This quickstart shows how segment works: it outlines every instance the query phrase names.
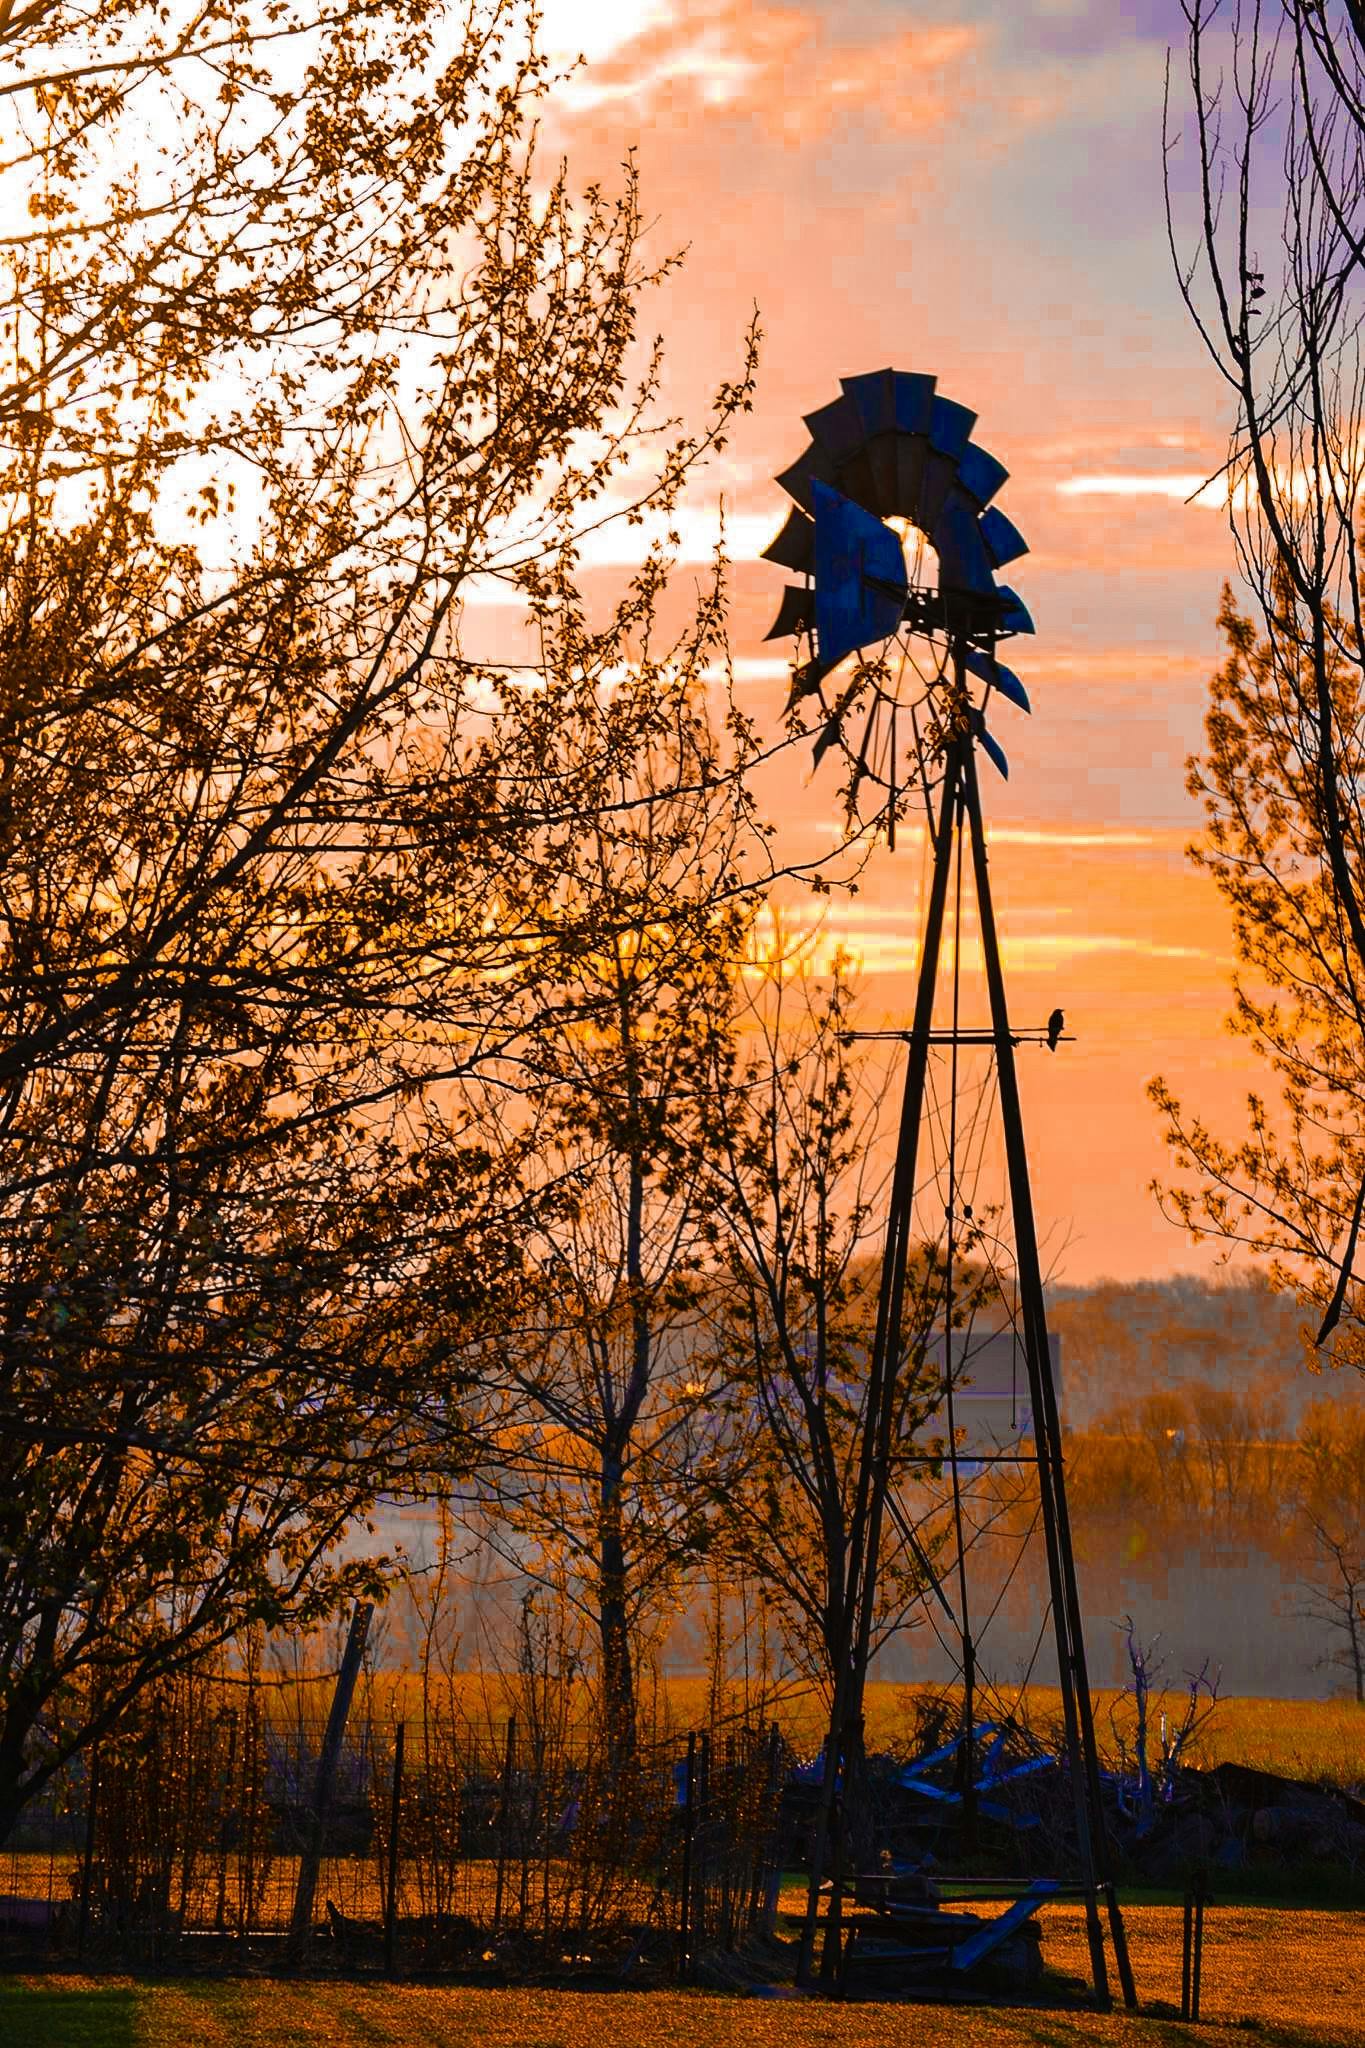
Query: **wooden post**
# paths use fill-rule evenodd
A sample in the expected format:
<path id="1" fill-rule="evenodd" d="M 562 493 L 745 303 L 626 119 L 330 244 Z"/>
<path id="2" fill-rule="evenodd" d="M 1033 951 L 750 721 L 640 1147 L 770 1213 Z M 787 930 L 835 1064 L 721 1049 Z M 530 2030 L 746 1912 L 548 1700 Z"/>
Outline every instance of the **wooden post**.
<path id="1" fill-rule="evenodd" d="M 405 1743 L 405 1723 L 400 1721 L 396 1726 L 392 1770 L 390 1801 L 390 1820 L 387 1865 L 387 1885 L 385 1905 L 385 1953 L 386 1971 L 391 1977 L 394 1973 L 396 1957 L 397 1902 L 399 1873 L 399 1838 Z"/>
<path id="2" fill-rule="evenodd" d="M 364 1602 L 353 1610 L 317 1768 L 312 1813 L 307 1841 L 300 1862 L 290 1930 L 290 1951 L 299 1954 L 311 1927 L 324 1835 L 345 1728 L 374 1607 Z"/>

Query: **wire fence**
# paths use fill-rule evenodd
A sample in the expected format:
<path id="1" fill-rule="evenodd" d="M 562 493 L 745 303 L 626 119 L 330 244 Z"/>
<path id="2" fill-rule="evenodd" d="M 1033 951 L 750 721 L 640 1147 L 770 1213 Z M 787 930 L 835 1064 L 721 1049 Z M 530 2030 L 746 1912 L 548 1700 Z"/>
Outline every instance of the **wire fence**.
<path id="1" fill-rule="evenodd" d="M 322 1719 L 274 1719 L 260 1693 L 230 1703 L 203 1686 L 158 1699 L 141 1719 L 53 1776 L 0 1854 L 0 1960 L 10 1965 L 48 1961 L 110 1968 L 321 1969 L 351 1973 L 463 1973 L 501 1980 L 545 1973 L 690 1975 L 706 1950 L 731 1948 L 772 1922 L 777 1900 L 778 1807 L 789 1754 L 777 1730 L 748 1726 L 647 1739 L 614 1758 L 593 1730 L 549 1731 L 535 1717 L 484 1727 L 425 1712 L 409 1721 L 355 1711 L 327 1770 Z"/>

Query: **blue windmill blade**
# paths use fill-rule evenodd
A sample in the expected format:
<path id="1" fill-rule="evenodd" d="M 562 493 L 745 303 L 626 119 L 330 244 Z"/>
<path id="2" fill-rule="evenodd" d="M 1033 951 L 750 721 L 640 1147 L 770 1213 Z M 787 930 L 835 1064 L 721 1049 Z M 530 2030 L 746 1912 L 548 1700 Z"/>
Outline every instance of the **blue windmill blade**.
<path id="1" fill-rule="evenodd" d="M 969 501 L 956 489 L 948 491 L 933 529 L 932 537 L 939 559 L 939 583 L 943 590 L 968 591 L 983 595 L 993 593 L 995 587 L 986 550 L 980 534 L 977 516 Z"/>
<path id="2" fill-rule="evenodd" d="M 894 373 L 889 369 L 840 379 L 842 391 L 858 409 L 865 433 L 869 436 L 885 432 L 894 432 L 897 423 L 894 381 Z"/>
<path id="3" fill-rule="evenodd" d="M 996 662 L 993 680 L 994 686 L 999 694 L 1027 714 L 1031 712 L 1031 705 L 1026 689 L 1018 677 L 1006 665 Z"/>
<path id="4" fill-rule="evenodd" d="M 1016 592 L 1008 586 L 1000 585 L 997 593 L 1003 607 L 1000 623 L 1000 631 L 1016 634 L 1033 634 L 1035 630 L 1033 619 Z"/>
<path id="5" fill-rule="evenodd" d="M 811 484 L 815 518 L 815 609 L 819 658 L 826 671 L 854 650 L 886 639 L 899 627 L 909 589 L 901 544 L 895 532 L 851 500 L 817 480 Z"/>
<path id="6" fill-rule="evenodd" d="M 1008 760 L 1002 749 L 990 733 L 979 709 L 973 708 L 971 715 L 971 727 L 975 737 L 1003 779 L 1008 780 L 1009 774 Z"/>
<path id="7" fill-rule="evenodd" d="M 1029 552 L 1028 545 L 1017 528 L 996 506 L 989 506 L 979 521 L 981 535 L 993 565 L 997 569 Z"/>
<path id="8" fill-rule="evenodd" d="M 929 436 L 932 446 L 940 453 L 951 459 L 956 467 L 965 452 L 978 416 L 971 409 L 940 395 L 935 395 L 930 413 Z"/>
<path id="9" fill-rule="evenodd" d="M 964 654 L 965 665 L 969 672 L 985 682 L 1010 702 L 1026 713 L 1031 712 L 1031 704 L 1024 686 L 1015 673 L 991 655 L 969 647 Z"/>
<path id="10" fill-rule="evenodd" d="M 1010 472 L 993 456 L 974 442 L 969 442 L 958 464 L 959 485 L 975 500 L 978 507 L 985 507 L 1007 479 Z"/>
<path id="11" fill-rule="evenodd" d="M 929 430 L 937 379 L 931 375 L 915 373 L 892 372 L 894 423 L 899 432 L 910 434 L 927 434 Z"/>

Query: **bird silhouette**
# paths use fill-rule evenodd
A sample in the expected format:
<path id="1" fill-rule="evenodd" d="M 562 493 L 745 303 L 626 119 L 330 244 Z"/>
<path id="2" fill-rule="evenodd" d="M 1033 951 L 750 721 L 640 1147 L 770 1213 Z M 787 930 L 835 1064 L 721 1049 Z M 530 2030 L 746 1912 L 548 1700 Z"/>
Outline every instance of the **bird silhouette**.
<path id="1" fill-rule="evenodd" d="M 1049 1051 L 1054 1052 L 1064 1027 L 1064 1016 L 1061 1008 L 1054 1008 L 1049 1017 L 1047 1024 L 1047 1044 Z"/>

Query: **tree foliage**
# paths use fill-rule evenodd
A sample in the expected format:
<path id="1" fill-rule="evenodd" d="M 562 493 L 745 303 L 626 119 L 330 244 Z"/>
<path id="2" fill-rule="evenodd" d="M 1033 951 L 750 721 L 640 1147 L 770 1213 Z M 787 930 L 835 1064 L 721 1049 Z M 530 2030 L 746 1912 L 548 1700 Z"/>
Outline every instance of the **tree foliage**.
<path id="1" fill-rule="evenodd" d="M 335 1542 L 376 1493 L 457 1454 L 459 1405 L 516 1293 L 527 1207 L 539 1194 L 521 1151 L 479 1131 L 473 1082 L 512 1071 L 562 996 L 573 961 L 612 944 L 617 905 L 585 886 L 604 809 L 645 831 L 624 782 L 678 712 L 677 692 L 626 691 L 570 774 L 557 740 L 651 617 L 667 568 L 656 550 L 607 624 L 590 633 L 574 581 L 583 532 L 606 518 L 668 508 L 751 387 L 752 359 L 696 437 L 658 418 L 659 350 L 640 347 L 641 219 L 633 167 L 613 197 L 536 162 L 533 113 L 545 76 L 518 8 L 491 0 L 457 16 L 426 0 L 240 10 L 56 1 L 5 12 L 4 189 L 28 202 L 5 212 L 5 371 L 0 380 L 0 953 L 0 1831 L 63 1755 L 99 1731 L 142 1683 L 254 1620 L 309 1619 L 372 1575 Z M 500 578 L 539 638 L 522 670 L 466 656 L 462 606 Z"/>

